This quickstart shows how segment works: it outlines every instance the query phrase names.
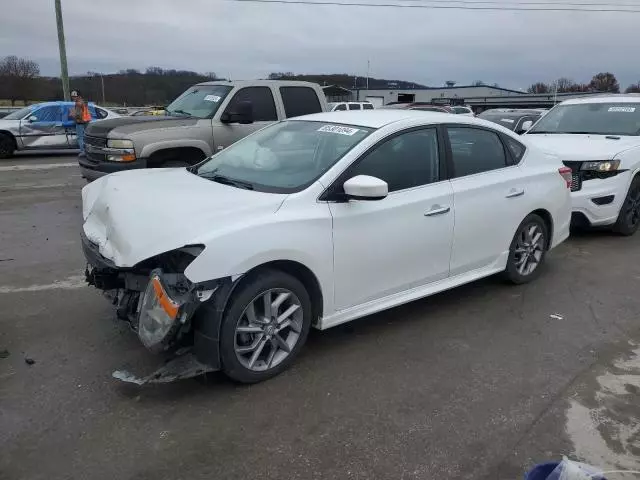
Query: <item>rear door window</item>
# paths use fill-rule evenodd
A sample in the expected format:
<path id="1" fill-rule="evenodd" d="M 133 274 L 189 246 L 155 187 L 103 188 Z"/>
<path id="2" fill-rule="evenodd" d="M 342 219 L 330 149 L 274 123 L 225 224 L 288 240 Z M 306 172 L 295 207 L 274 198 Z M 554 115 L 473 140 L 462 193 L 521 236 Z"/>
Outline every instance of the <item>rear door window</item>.
<path id="1" fill-rule="evenodd" d="M 447 131 L 450 144 L 455 178 L 503 168 L 507 166 L 505 151 L 501 140 L 497 133 L 487 130 L 469 127 L 454 127 L 448 126 Z"/>
<path id="2" fill-rule="evenodd" d="M 239 90 L 230 101 L 226 109 L 228 113 L 234 112 L 239 102 L 247 101 L 251 102 L 253 109 L 253 117 L 254 121 L 277 121 L 277 115 L 274 99 L 270 88 L 266 87 L 247 87 Z"/>
<path id="3" fill-rule="evenodd" d="M 363 109 L 366 110 L 374 109 L 373 105 L 371 104 L 363 104 Z"/>
<path id="4" fill-rule="evenodd" d="M 349 104 L 349 110 L 360 110 L 361 108 L 360 104 L 355 104 L 351 103 L 353 104 Z"/>
<path id="5" fill-rule="evenodd" d="M 309 87 L 295 87 L 280 87 L 280 92 L 284 106 L 285 114 L 287 118 L 316 113 L 320 113 L 322 109 L 321 105 L 315 90 Z"/>

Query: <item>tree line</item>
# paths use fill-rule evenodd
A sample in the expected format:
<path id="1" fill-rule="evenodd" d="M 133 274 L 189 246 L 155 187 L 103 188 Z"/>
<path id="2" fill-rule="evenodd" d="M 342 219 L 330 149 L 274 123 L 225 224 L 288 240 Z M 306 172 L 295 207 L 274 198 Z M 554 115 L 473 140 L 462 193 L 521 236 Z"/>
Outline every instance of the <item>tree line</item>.
<path id="1" fill-rule="evenodd" d="M 153 105 L 166 105 L 195 83 L 219 79 L 214 72 L 202 73 L 190 71 L 149 67 L 143 72 L 133 69 L 122 70 L 113 74 L 104 74 L 89 71 L 86 75 L 70 77 L 70 89 L 80 91 L 85 99 L 99 103 L 105 100 L 107 105 L 130 105 L 134 106 Z M 12 56 L 0 60 L 0 99 L 10 100 L 13 106 L 17 100 L 25 103 L 37 101 L 51 101 L 63 99 L 62 83 L 59 77 L 39 76 L 39 68 L 36 62 Z"/>
<path id="2" fill-rule="evenodd" d="M 528 93 L 541 94 L 551 94 L 557 91 L 559 93 L 584 92 L 599 92 L 620 93 L 620 86 L 614 74 L 607 72 L 602 72 L 593 76 L 590 82 L 586 83 L 579 83 L 565 77 L 560 78 L 554 82 L 549 83 L 537 82 L 531 85 L 528 89 Z M 625 93 L 640 93 L 640 81 L 639 83 L 630 85 L 626 88 Z"/>

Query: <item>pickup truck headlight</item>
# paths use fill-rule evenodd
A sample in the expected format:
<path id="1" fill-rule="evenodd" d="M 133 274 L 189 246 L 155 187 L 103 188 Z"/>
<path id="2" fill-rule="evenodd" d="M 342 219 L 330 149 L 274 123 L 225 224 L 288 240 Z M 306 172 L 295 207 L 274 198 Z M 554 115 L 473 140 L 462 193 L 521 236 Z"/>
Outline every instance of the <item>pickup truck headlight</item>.
<path id="1" fill-rule="evenodd" d="M 108 139 L 106 144 L 108 148 L 123 149 L 132 149 L 134 148 L 133 141 L 129 140 L 121 139 Z"/>
<path id="2" fill-rule="evenodd" d="M 607 160 L 603 161 L 589 161 L 582 163 L 581 170 L 585 171 L 606 172 L 610 172 L 618 170 L 620 165 L 620 160 Z"/>
<path id="3" fill-rule="evenodd" d="M 143 344 L 149 349 L 154 351 L 161 350 L 166 340 L 175 330 L 173 328 L 179 325 L 179 315 L 182 305 L 170 297 L 168 292 L 157 273 L 152 273 L 151 277 L 140 303 L 139 319 L 138 324 L 138 335 Z"/>

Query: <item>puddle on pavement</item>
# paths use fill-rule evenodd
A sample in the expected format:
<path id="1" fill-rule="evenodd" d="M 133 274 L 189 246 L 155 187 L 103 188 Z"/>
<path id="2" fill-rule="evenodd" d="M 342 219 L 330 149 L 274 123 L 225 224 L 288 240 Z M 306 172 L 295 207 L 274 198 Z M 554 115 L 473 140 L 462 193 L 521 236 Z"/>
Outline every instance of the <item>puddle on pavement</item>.
<path id="1" fill-rule="evenodd" d="M 569 400 L 569 407 L 566 414 L 566 431 L 573 444 L 575 457 L 604 470 L 640 470 L 640 345 L 630 342 L 626 352 L 604 365 L 596 367 Z M 619 478 L 632 478 L 625 476 Z"/>

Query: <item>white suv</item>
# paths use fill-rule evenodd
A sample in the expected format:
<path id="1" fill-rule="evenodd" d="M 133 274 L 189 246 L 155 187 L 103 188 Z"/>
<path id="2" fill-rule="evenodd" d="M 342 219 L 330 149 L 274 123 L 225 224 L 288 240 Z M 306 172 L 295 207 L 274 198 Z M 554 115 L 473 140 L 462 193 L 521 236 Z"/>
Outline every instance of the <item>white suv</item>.
<path id="1" fill-rule="evenodd" d="M 360 110 L 373 110 L 374 106 L 369 102 L 332 102 L 328 104 L 328 111 L 337 111 Z"/>
<path id="2" fill-rule="evenodd" d="M 527 140 L 546 150 L 556 153 L 572 171 L 572 198 L 574 223 L 590 226 L 610 226 L 617 232 L 624 235 L 633 235 L 640 224 L 640 126 L 640 95 L 612 95 L 614 94 L 568 100 L 558 105 L 536 123 L 526 135 Z"/>
<path id="3" fill-rule="evenodd" d="M 324 329 L 500 272 L 515 284 L 531 281 L 539 274 L 547 252 L 568 237 L 570 218 L 570 170 L 555 157 L 530 146 L 511 131 L 485 121 L 459 115 L 390 109 L 365 112 L 324 113 L 286 120 L 260 130 L 193 167 L 177 169 L 151 169 L 117 173 L 103 177 L 83 189 L 83 248 L 88 261 L 87 280 L 100 289 L 112 292 L 119 316 L 132 324 L 144 346 L 155 351 L 193 349 L 195 361 L 179 361 L 190 366 L 181 376 L 219 369 L 240 382 L 257 382 L 279 373 L 292 362 L 302 347 L 311 326 Z M 146 378 L 159 381 L 159 373 Z"/>

